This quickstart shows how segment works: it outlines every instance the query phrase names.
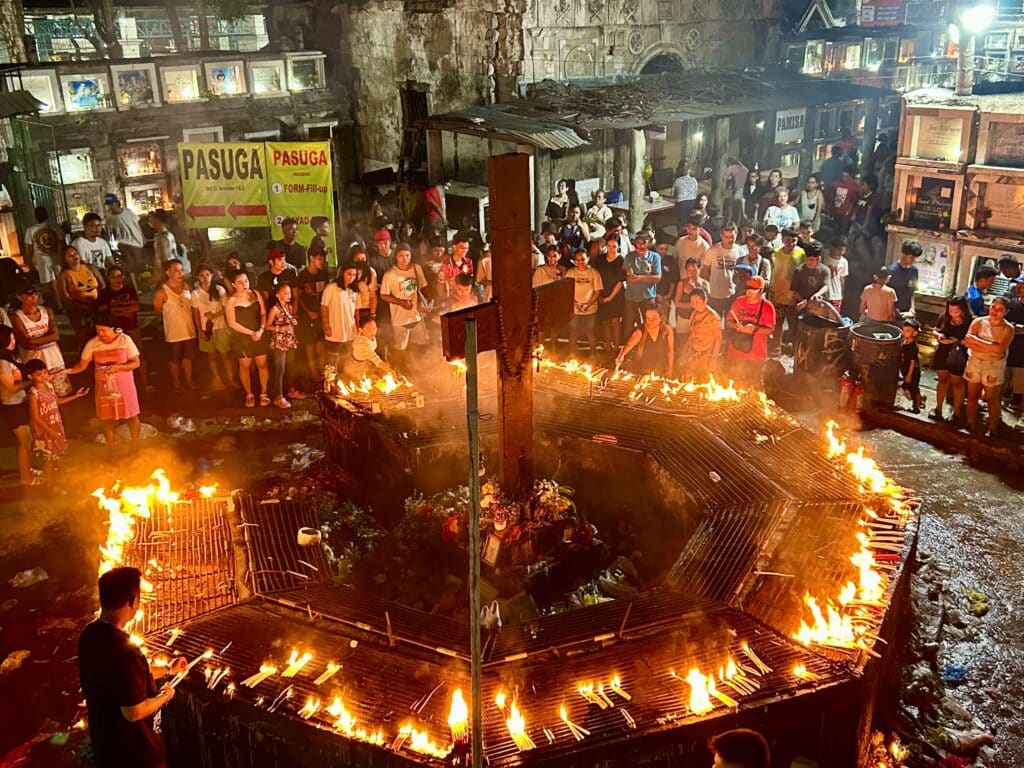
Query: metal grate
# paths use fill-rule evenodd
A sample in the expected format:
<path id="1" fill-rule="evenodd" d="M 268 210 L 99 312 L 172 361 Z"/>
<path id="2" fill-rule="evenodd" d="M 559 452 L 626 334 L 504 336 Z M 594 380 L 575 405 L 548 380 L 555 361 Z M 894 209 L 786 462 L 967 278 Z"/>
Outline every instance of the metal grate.
<path id="1" fill-rule="evenodd" d="M 153 587 L 152 593 L 145 594 L 141 632 L 148 633 L 178 624 L 234 602 L 237 598 L 234 580 L 234 558 L 227 515 L 228 497 L 207 499 L 183 500 L 170 505 L 156 504 L 149 517 L 137 519 L 135 537 L 126 550 L 125 564 L 140 568 Z"/>
<path id="2" fill-rule="evenodd" d="M 288 500 L 260 500 L 248 494 L 237 494 L 234 499 L 241 518 L 247 550 L 249 571 L 246 575 L 246 581 L 257 595 L 296 588 L 330 579 L 329 566 L 321 546 L 301 547 L 297 542 L 297 532 L 301 527 L 318 528 L 319 524 L 311 506 L 307 503 Z"/>

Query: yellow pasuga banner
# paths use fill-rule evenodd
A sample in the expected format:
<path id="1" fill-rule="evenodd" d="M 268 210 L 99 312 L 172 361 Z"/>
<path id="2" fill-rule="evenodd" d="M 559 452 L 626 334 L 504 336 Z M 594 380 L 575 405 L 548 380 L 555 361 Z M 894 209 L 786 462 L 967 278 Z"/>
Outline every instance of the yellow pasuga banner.
<path id="1" fill-rule="evenodd" d="M 189 227 L 259 227 L 268 225 L 268 192 L 266 150 L 263 143 L 238 142 L 234 143 L 178 143 L 179 170 L 181 175 L 185 224 Z"/>
<path id="2" fill-rule="evenodd" d="M 269 197 L 269 215 L 273 238 L 282 238 L 281 222 L 288 218 L 294 219 L 299 226 L 297 240 L 307 248 L 316 234 L 320 234 L 328 253 L 328 263 L 336 264 L 334 229 L 335 225 L 331 155 L 330 142 L 266 142 L 266 151 Z M 316 217 L 326 218 L 327 222 L 318 233 L 313 230 L 310 221 Z"/>

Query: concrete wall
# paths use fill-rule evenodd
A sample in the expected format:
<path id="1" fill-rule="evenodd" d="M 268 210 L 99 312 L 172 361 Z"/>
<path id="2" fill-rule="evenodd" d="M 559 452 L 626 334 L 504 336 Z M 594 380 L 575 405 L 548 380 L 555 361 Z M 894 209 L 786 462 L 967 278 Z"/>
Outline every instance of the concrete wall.
<path id="1" fill-rule="evenodd" d="M 657 56 L 672 56 L 683 68 L 736 67 L 762 63 L 777 34 L 781 0 L 615 0 L 556 0 L 544 3 L 534 0 L 366 0 L 334 6 L 340 20 L 343 66 L 338 76 L 352 83 L 361 167 L 363 171 L 398 164 L 402 134 L 401 88 L 408 79 L 429 88 L 429 108 L 432 115 L 503 99 L 518 85 L 550 78 L 556 80 L 636 73 Z M 472 181 L 479 164 L 473 161 L 459 180 Z M 598 175 L 595 171 L 583 169 L 575 176 Z"/>

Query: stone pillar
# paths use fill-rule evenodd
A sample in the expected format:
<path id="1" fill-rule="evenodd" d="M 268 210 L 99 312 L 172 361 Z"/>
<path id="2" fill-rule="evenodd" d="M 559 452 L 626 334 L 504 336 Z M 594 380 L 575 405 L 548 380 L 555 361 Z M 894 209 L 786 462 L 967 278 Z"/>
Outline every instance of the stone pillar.
<path id="1" fill-rule="evenodd" d="M 645 190 L 644 171 L 646 152 L 646 139 L 644 129 L 631 129 L 631 157 L 628 194 L 629 208 L 629 231 L 636 232 L 642 227 L 644 218 L 643 203 Z"/>
<path id="2" fill-rule="evenodd" d="M 861 167 L 862 174 L 868 173 L 873 161 L 875 144 L 877 136 L 877 132 L 879 108 L 879 99 L 876 95 L 865 100 L 865 115 Z"/>
<path id="3" fill-rule="evenodd" d="M 438 129 L 428 129 L 426 137 L 427 166 L 428 182 L 432 185 L 436 185 L 444 183 L 443 161 L 443 141 L 442 132 Z"/>
<path id="4" fill-rule="evenodd" d="M 726 159 L 729 153 L 730 125 L 730 117 L 716 117 L 713 122 L 711 163 L 712 171 L 712 182 L 710 200 L 717 204 L 724 217 L 729 218 L 730 203 L 726 200 L 730 196 L 725 187 L 724 180 L 727 164 Z"/>
<path id="5" fill-rule="evenodd" d="M 551 157 L 549 151 L 538 149 L 534 156 L 534 208 L 536 216 L 534 232 L 539 232 L 541 223 L 546 220 L 545 214 L 548 201 L 553 193 L 553 181 L 551 171 Z"/>
<path id="6" fill-rule="evenodd" d="M 628 129 L 613 129 L 612 136 L 614 144 L 613 169 L 614 176 L 610 183 L 610 187 L 617 187 L 622 190 L 625 195 L 629 193 L 629 180 L 631 171 L 630 160 L 630 144 L 628 134 Z"/>
<path id="7" fill-rule="evenodd" d="M 812 171 L 813 165 L 815 129 L 817 125 L 817 108 L 809 105 L 806 109 L 805 118 L 805 127 L 803 139 L 800 148 L 800 167 L 799 182 L 802 188 L 802 183 Z"/>

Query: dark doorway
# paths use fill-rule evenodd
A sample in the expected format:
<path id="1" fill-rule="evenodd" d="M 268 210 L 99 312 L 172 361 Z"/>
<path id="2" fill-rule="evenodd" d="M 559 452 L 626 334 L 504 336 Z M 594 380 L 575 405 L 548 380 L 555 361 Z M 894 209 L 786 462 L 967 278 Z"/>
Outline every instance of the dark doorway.
<path id="1" fill-rule="evenodd" d="M 683 71 L 682 63 L 678 57 L 673 54 L 661 54 L 650 60 L 642 69 L 640 74 L 653 75 L 671 73 L 678 73 Z"/>

